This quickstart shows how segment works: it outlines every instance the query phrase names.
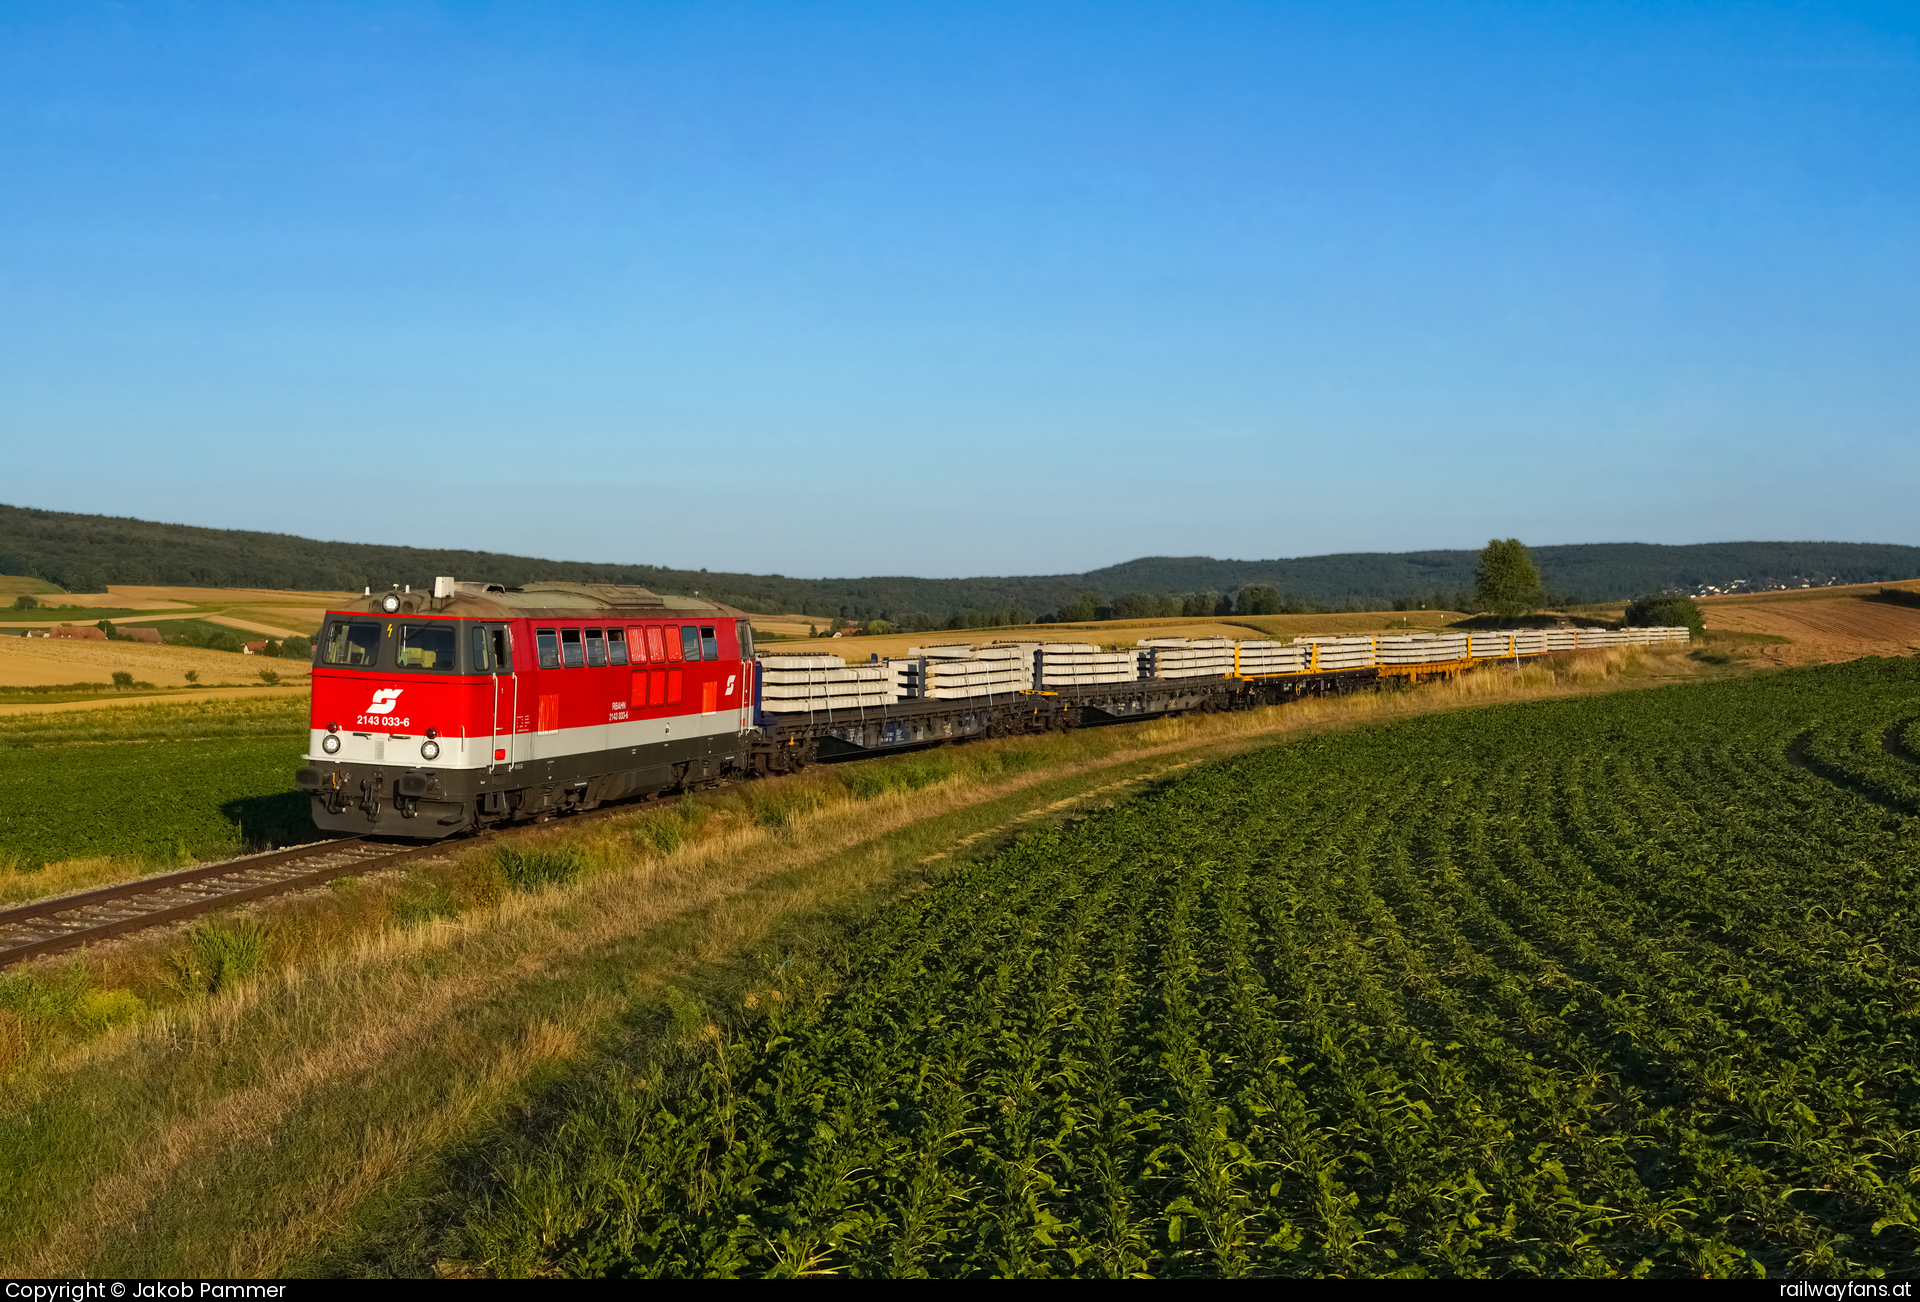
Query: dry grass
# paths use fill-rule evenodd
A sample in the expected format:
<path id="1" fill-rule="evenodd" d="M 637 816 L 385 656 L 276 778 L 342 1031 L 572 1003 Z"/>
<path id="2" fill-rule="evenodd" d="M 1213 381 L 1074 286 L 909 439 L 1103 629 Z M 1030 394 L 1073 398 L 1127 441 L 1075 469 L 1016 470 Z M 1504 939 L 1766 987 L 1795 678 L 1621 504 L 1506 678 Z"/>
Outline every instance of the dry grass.
<path id="1" fill-rule="evenodd" d="M 18 904 L 91 889 L 139 878 L 150 870 L 148 866 L 136 860 L 123 858 L 103 857 L 69 860 L 40 867 L 29 873 L 8 869 L 6 859 L 0 858 L 0 905 Z"/>
<path id="2" fill-rule="evenodd" d="M 1655 666 L 1687 673 L 1685 659 L 1616 648 L 1514 669 L 1489 668 L 1452 683 L 1042 738 L 1024 738 L 799 775 L 575 827 L 558 824 L 516 840 L 521 847 L 578 847 L 594 870 L 570 885 L 527 896 L 503 891 L 486 852 L 451 847 L 441 863 L 262 909 L 275 931 L 275 970 L 224 995 L 166 1006 L 159 974 L 172 939 L 131 941 L 88 959 L 94 986 L 142 991 L 161 1010 L 106 1035 L 31 1055 L 0 1099 L 0 1144 L 47 1146 L 10 1180 L 0 1253 L 9 1274 L 268 1274 L 336 1235 L 361 1203 L 498 1117 L 542 1072 L 688 972 L 751 948 L 788 921 L 908 881 L 926 864 L 1211 758 L 1320 731 L 1496 702 L 1565 696 L 1651 681 Z M 450 916 L 415 909 L 411 926 L 396 921 L 399 900 L 438 899 Z"/>

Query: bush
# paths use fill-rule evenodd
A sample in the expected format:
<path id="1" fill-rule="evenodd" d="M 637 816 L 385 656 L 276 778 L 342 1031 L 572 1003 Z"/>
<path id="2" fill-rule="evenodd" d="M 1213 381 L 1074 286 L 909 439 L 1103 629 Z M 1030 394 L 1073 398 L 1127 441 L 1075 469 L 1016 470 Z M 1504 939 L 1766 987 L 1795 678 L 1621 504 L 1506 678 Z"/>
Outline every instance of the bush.
<path id="1" fill-rule="evenodd" d="M 573 880 L 585 871 L 587 864 L 585 853 L 576 847 L 564 847 L 548 850 L 522 850 L 503 846 L 496 853 L 495 859 L 501 874 L 511 887 L 524 893 L 533 893 L 551 885 L 562 885 Z"/>
<path id="2" fill-rule="evenodd" d="M 1633 627 L 1676 627 L 1684 625 L 1697 634 L 1704 632 L 1704 614 L 1700 607 L 1692 598 L 1676 593 L 1657 593 L 1638 598 L 1626 608 L 1624 623 Z"/>
<path id="3" fill-rule="evenodd" d="M 15 599 L 14 608 L 20 610 L 29 610 L 37 608 L 39 604 L 34 597 L 27 595 L 20 595 Z"/>
<path id="4" fill-rule="evenodd" d="M 281 645 L 280 656 L 289 658 L 310 659 L 311 655 L 311 644 L 308 638 L 298 636 L 287 638 Z"/>
<path id="5" fill-rule="evenodd" d="M 189 670 L 184 673 L 185 681 L 191 684 L 197 684 L 199 680 L 199 674 L 197 670 Z"/>
<path id="6" fill-rule="evenodd" d="M 130 991 L 124 990 L 91 991 L 79 1000 L 75 1008 L 76 1019 L 89 1030 L 103 1031 L 132 1020 L 147 1010 L 144 1001 Z"/>
<path id="7" fill-rule="evenodd" d="M 126 671 L 114 671 L 111 676 L 115 690 L 125 690 L 134 687 L 134 680 L 132 674 Z"/>
<path id="8" fill-rule="evenodd" d="M 183 994 L 210 995 L 230 988 L 257 970 L 266 957 L 269 932 L 263 924 L 245 917 L 201 924 L 190 933 L 187 944 L 169 956 L 167 982 Z"/>
<path id="9" fill-rule="evenodd" d="M 263 684 L 271 686 L 280 683 L 280 676 L 277 671 L 269 668 L 263 668 L 258 671 L 258 677 Z"/>

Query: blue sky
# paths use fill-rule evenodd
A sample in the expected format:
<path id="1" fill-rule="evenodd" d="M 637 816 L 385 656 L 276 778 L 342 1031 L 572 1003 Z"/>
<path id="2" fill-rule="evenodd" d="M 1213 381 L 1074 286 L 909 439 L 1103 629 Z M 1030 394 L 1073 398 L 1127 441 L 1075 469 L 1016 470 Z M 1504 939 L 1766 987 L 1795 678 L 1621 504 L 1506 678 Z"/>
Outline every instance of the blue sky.
<path id="1" fill-rule="evenodd" d="M 1183 4 L 0 5 L 0 502 L 346 539 L 807 575 L 1066 573 L 1152 553 L 1256 557 L 1527 542 L 1809 538 L 1920 543 L 1920 7 L 1805 5 Z"/>

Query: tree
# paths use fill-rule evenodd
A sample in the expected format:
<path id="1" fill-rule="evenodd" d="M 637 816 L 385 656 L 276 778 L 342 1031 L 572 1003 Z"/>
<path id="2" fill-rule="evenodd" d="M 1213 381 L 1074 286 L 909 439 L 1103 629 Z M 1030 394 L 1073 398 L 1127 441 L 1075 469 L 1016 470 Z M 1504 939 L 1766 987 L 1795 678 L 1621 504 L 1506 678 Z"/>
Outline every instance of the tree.
<path id="1" fill-rule="evenodd" d="M 280 676 L 277 671 L 269 668 L 263 668 L 258 671 L 258 677 L 263 684 L 270 686 L 277 685 L 280 681 Z"/>
<path id="2" fill-rule="evenodd" d="M 1631 627 L 1676 627 L 1684 625 L 1697 634 L 1704 632 L 1704 612 L 1693 599 L 1682 594 L 1665 592 L 1641 596 L 1626 608 L 1624 623 Z"/>
<path id="3" fill-rule="evenodd" d="M 311 659 L 311 644 L 307 638 L 300 636 L 294 636 L 285 640 L 281 647 L 281 656 L 290 658 Z"/>
<path id="4" fill-rule="evenodd" d="M 27 595 L 19 595 L 14 602 L 14 609 L 27 610 L 35 609 L 39 604 L 33 596 Z"/>
<path id="5" fill-rule="evenodd" d="M 1280 614 L 1280 598 L 1277 589 L 1270 585 L 1249 585 L 1240 589 L 1235 599 L 1235 614 L 1249 616 Z"/>
<path id="6" fill-rule="evenodd" d="M 114 640 L 117 636 L 117 632 L 112 622 L 106 619 L 101 619 L 95 624 L 108 640 Z"/>
<path id="7" fill-rule="evenodd" d="M 199 680 L 199 674 L 197 670 L 187 670 L 184 675 L 186 681 L 191 684 L 197 684 Z"/>
<path id="8" fill-rule="evenodd" d="M 1092 592 L 1083 592 L 1073 601 L 1062 607 L 1059 613 L 1060 623 L 1078 623 L 1089 622 L 1095 619 L 1100 605 L 1100 596 Z"/>
<path id="9" fill-rule="evenodd" d="M 1178 613 L 1188 617 L 1206 617 L 1216 615 L 1222 598 L 1219 592 L 1212 590 L 1189 594 L 1182 603 L 1182 610 Z"/>
<path id="10" fill-rule="evenodd" d="M 111 674 L 114 689 L 119 690 L 124 690 L 132 688 L 134 681 L 132 674 L 126 671 L 116 671 Z"/>
<path id="11" fill-rule="evenodd" d="M 1481 551 L 1476 569 L 1476 598 L 1484 608 L 1504 618 L 1512 618 L 1536 607 L 1542 601 L 1542 583 L 1540 574 L 1527 549 L 1518 539 L 1493 540 Z"/>

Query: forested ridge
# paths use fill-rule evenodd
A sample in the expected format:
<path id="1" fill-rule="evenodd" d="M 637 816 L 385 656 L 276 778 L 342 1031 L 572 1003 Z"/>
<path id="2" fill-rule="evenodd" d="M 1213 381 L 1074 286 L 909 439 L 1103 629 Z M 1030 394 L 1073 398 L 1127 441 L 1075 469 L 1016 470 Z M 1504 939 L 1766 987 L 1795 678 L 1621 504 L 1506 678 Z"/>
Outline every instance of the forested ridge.
<path id="1" fill-rule="evenodd" d="M 98 591 L 110 583 L 328 590 L 429 583 L 436 574 L 514 584 L 543 579 L 639 584 L 664 593 L 693 593 L 759 613 L 790 612 L 860 620 L 1005 622 L 1067 610 L 1088 596 L 1105 608 L 1132 594 L 1234 593 L 1251 585 L 1271 585 L 1288 608 L 1386 607 L 1398 603 L 1456 607 L 1474 587 L 1475 550 L 1343 554 L 1264 560 L 1225 560 L 1206 557 L 1146 557 L 1081 574 L 940 579 L 899 576 L 809 579 L 667 568 L 635 562 L 562 561 L 491 553 L 310 540 L 293 535 L 220 529 L 0 505 L 0 573 L 42 578 L 75 592 Z M 1828 542 L 1731 542 L 1676 546 L 1636 543 L 1575 544 L 1532 548 L 1550 596 L 1559 601 L 1616 601 L 1664 589 L 1692 590 L 1703 584 L 1890 581 L 1920 576 L 1920 546 Z"/>

